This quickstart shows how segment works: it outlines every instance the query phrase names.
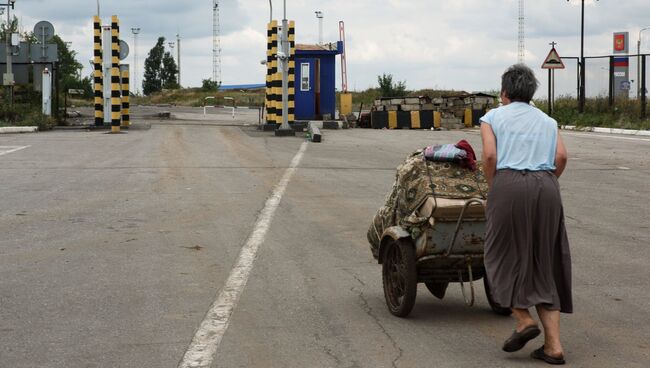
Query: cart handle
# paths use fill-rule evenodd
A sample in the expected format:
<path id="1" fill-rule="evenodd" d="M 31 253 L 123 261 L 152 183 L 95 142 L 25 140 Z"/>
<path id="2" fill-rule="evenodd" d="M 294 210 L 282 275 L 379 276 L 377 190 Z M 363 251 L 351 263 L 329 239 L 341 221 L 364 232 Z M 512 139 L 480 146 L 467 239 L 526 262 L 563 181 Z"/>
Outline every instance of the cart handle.
<path id="1" fill-rule="evenodd" d="M 473 198 L 466 201 L 460 214 L 457 223 L 455 231 L 450 244 L 446 251 L 445 250 L 444 256 L 449 256 L 456 242 L 458 234 L 461 228 L 465 213 L 467 209 L 471 204 L 476 203 L 483 206 L 483 202 L 477 198 Z"/>

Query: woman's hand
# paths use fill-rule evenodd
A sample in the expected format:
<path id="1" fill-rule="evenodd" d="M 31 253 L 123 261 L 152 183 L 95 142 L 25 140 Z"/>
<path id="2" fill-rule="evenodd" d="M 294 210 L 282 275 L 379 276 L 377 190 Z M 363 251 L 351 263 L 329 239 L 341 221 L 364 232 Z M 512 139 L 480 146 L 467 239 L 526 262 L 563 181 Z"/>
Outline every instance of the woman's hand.
<path id="1" fill-rule="evenodd" d="M 489 187 L 491 187 L 494 176 L 496 172 L 497 157 L 496 138 L 492 129 L 488 123 L 481 122 L 481 129 L 480 127 L 483 148 L 482 151 L 482 162 L 485 176 Z"/>

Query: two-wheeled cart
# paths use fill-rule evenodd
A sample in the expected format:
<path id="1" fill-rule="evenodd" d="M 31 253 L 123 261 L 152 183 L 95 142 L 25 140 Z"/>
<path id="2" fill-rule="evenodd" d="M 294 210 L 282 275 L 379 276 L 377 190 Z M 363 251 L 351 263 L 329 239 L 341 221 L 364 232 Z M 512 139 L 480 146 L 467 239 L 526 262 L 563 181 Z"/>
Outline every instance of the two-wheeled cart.
<path id="1" fill-rule="evenodd" d="M 455 199 L 437 198 L 432 196 L 427 199 L 418 211 L 420 215 L 428 216 L 429 220 L 423 231 L 414 239 L 411 233 L 399 226 L 388 227 L 382 234 L 378 255 L 378 261 L 382 266 L 383 289 L 387 305 L 392 314 L 399 317 L 406 317 L 411 311 L 415 302 L 418 283 L 424 283 L 430 292 L 438 298 L 443 298 L 449 283 L 460 283 L 465 302 L 470 306 L 474 304 L 475 297 L 474 282 L 483 278 L 488 301 L 494 312 L 503 315 L 509 315 L 512 310 L 495 305 L 491 298 L 484 263 L 485 221 L 485 199 Z"/>

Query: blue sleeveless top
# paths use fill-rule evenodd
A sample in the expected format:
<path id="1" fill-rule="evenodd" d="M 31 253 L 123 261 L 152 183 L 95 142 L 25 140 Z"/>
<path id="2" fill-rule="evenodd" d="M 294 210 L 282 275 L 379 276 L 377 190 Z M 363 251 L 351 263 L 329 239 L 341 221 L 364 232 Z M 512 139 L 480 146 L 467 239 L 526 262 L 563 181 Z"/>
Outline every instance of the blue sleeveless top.
<path id="1" fill-rule="evenodd" d="M 489 124 L 496 136 L 497 150 L 497 170 L 506 169 L 536 171 L 548 171 L 555 170 L 555 156 L 557 144 L 558 126 L 556 121 L 537 108 L 522 102 L 513 102 L 507 105 L 491 110 L 480 119 L 481 123 Z"/>

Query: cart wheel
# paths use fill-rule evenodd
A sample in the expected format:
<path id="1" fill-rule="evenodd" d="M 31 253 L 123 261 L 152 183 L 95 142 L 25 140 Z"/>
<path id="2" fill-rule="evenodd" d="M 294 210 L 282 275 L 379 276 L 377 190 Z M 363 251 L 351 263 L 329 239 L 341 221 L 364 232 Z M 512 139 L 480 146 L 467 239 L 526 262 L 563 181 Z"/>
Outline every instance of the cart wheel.
<path id="1" fill-rule="evenodd" d="M 443 299 L 444 297 L 449 284 L 449 282 L 426 282 L 425 284 L 427 288 L 436 298 Z"/>
<path id="2" fill-rule="evenodd" d="M 493 300 L 491 296 L 490 290 L 491 290 L 488 279 L 487 275 L 483 276 L 485 291 L 488 302 L 492 310 L 497 314 L 505 316 L 508 316 L 512 314 L 512 310 L 509 308 L 505 308 L 497 305 Z"/>
<path id="3" fill-rule="evenodd" d="M 415 255 L 414 249 L 410 242 L 405 240 L 393 241 L 387 245 L 384 260 L 382 266 L 382 276 L 385 298 L 389 311 L 394 315 L 400 317 L 406 317 L 411 311 L 414 305 L 417 291 L 417 273 Z"/>

